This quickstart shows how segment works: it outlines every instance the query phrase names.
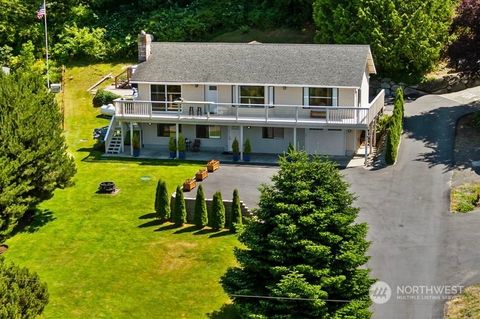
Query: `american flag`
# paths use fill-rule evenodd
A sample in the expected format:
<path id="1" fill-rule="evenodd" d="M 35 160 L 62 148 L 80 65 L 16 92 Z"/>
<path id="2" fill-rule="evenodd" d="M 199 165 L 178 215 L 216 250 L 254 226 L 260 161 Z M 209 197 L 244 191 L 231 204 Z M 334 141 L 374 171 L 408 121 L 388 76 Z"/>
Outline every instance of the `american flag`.
<path id="1" fill-rule="evenodd" d="M 45 16 L 46 12 L 44 5 L 45 4 L 41 4 L 37 12 L 37 19 L 41 19 Z"/>

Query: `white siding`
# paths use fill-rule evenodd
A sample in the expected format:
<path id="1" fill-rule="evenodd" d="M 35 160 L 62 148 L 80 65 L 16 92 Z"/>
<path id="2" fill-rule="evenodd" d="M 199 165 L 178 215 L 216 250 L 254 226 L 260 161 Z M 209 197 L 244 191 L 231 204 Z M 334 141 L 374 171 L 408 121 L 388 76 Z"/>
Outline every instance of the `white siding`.
<path id="1" fill-rule="evenodd" d="M 368 70 L 366 70 L 363 75 L 361 90 L 361 107 L 368 107 L 369 103 L 369 79 Z"/>

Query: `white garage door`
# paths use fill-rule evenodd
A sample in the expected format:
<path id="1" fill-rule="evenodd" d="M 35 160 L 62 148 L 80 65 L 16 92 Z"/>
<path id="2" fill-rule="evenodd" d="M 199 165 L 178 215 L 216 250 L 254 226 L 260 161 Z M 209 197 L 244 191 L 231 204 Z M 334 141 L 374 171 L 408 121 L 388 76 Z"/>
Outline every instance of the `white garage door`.
<path id="1" fill-rule="evenodd" d="M 305 148 L 308 153 L 313 154 L 330 155 L 345 156 L 345 136 L 343 130 L 327 129 L 306 129 Z"/>

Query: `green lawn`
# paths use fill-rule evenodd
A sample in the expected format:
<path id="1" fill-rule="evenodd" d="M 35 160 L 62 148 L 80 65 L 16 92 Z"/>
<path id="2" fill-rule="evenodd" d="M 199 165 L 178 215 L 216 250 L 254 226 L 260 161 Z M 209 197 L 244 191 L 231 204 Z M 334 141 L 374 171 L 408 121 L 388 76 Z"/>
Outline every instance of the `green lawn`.
<path id="1" fill-rule="evenodd" d="M 187 227 L 184 232 L 156 223 L 152 218 L 153 196 L 157 178 L 165 179 L 171 191 L 187 177 L 191 177 L 198 168 L 199 164 L 179 164 L 172 162 L 147 162 L 102 160 L 91 154 L 93 128 L 107 125 L 109 121 L 97 117 L 98 111 L 91 106 L 91 96 L 85 90 L 108 72 L 118 73 L 122 69 L 122 64 L 96 64 L 98 65 L 70 67 L 67 71 L 65 102 L 65 128 L 70 150 L 75 157 L 78 171 L 74 179 L 75 185 L 65 190 L 58 190 L 53 198 L 39 206 L 40 212 L 31 226 L 7 241 L 10 247 L 5 258 L 39 273 L 42 280 L 47 282 L 50 295 L 50 301 L 42 317 L 47 318 L 206 318 L 207 314 L 219 309 L 228 300 L 219 283 L 219 279 L 229 265 L 234 265 L 233 249 L 238 243 L 236 237 L 228 233 L 223 236 L 211 237 L 211 234 L 199 234 Z M 100 181 L 113 180 L 121 190 L 116 196 L 94 194 Z M 230 316 L 224 315 L 217 318 L 226 318 Z"/>

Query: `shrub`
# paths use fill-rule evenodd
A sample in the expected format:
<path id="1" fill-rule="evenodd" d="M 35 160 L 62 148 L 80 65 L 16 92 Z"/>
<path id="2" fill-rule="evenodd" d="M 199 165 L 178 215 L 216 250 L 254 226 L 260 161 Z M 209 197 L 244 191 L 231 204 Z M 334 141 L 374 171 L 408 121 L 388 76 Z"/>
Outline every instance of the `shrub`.
<path id="1" fill-rule="evenodd" d="M 183 226 L 186 222 L 186 206 L 183 192 L 180 186 L 177 186 L 175 200 L 174 210 L 172 218 L 173 223 L 177 226 Z"/>
<path id="2" fill-rule="evenodd" d="M 44 308 L 48 302 L 48 293 L 46 284 L 41 282 L 37 274 L 29 272 L 26 268 L 21 268 L 12 264 L 7 264 L 2 256 L 0 256 L 0 318 L 16 318 L 33 319 L 42 313 Z"/>
<path id="3" fill-rule="evenodd" d="M 397 158 L 398 153 L 398 149 L 403 129 L 404 101 L 403 96 L 403 89 L 398 88 L 396 92 L 393 114 L 389 121 L 388 128 L 387 138 L 386 143 L 386 152 L 385 159 L 388 165 L 394 164 Z"/>
<path id="4" fill-rule="evenodd" d="M 480 195 L 480 184 L 466 184 L 453 188 L 451 194 L 451 211 L 455 212 L 466 213 L 474 210 L 478 204 L 478 200 Z"/>
<path id="5" fill-rule="evenodd" d="M 176 144 L 175 139 L 174 137 L 170 137 L 169 144 L 169 151 L 172 152 L 176 152 L 177 147 Z"/>
<path id="6" fill-rule="evenodd" d="M 225 227 L 225 207 L 223 202 L 222 197 L 220 192 L 216 192 L 213 196 L 212 209 L 212 216 L 211 227 L 215 230 L 219 230 Z"/>
<path id="7" fill-rule="evenodd" d="M 186 146 L 185 139 L 183 135 L 179 135 L 178 147 L 178 151 L 181 152 L 185 152 L 186 150 Z"/>
<path id="8" fill-rule="evenodd" d="M 232 151 L 233 155 L 238 155 L 239 153 L 239 143 L 237 139 L 236 140 L 236 137 L 232 143 Z"/>
<path id="9" fill-rule="evenodd" d="M 164 180 L 159 180 L 157 184 L 155 200 L 155 209 L 157 216 L 157 218 L 161 220 L 162 222 L 169 219 L 170 217 L 170 201 L 167 186 Z"/>
<path id="10" fill-rule="evenodd" d="M 59 36 L 59 40 L 53 48 L 54 55 L 63 61 L 70 61 L 74 59 L 93 60 L 103 60 L 107 55 L 107 47 L 105 39 L 105 34 L 106 30 L 102 28 L 79 27 L 75 24 L 73 25 L 64 27 L 63 31 Z"/>
<path id="11" fill-rule="evenodd" d="M 250 140 L 247 138 L 244 144 L 244 153 L 248 155 L 249 154 L 251 154 L 251 147 Z"/>
<path id="12" fill-rule="evenodd" d="M 232 207 L 231 210 L 231 222 L 230 229 L 235 232 L 238 232 L 242 227 L 243 222 L 242 221 L 242 214 L 240 202 L 239 193 L 237 189 L 235 189 L 233 193 Z"/>
<path id="13" fill-rule="evenodd" d="M 195 203 L 194 216 L 194 223 L 197 227 L 201 228 L 205 227 L 208 223 L 208 215 L 206 203 L 205 198 L 205 196 L 202 185 L 199 185 L 197 192 Z"/>
<path id="14" fill-rule="evenodd" d="M 93 106 L 95 107 L 99 107 L 106 104 L 111 104 L 116 99 L 122 97 L 112 92 L 101 89 L 96 92 L 96 93 L 93 99 Z"/>

